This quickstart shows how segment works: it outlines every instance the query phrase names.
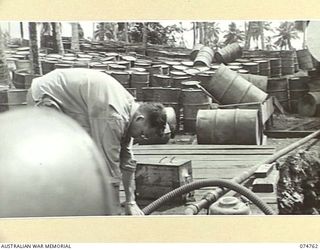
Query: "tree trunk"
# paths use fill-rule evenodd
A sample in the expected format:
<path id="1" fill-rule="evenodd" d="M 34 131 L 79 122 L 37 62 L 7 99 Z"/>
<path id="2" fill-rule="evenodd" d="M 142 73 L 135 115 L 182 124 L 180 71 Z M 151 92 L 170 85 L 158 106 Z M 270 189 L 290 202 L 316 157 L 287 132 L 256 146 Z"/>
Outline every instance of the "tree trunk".
<path id="1" fill-rule="evenodd" d="M 145 51 L 146 54 L 147 46 L 147 23 L 143 23 L 142 34 L 142 44 L 143 48 Z"/>
<path id="2" fill-rule="evenodd" d="M 37 23 L 35 22 L 29 22 L 29 37 L 30 51 L 31 61 L 32 65 L 31 74 L 37 74 L 41 75 L 42 73 L 42 72 L 39 55 L 39 42 L 37 28 Z"/>
<path id="3" fill-rule="evenodd" d="M 262 22 L 259 22 L 260 30 L 261 45 L 261 49 L 263 50 L 265 49 L 264 34 L 264 22 L 260 21 Z"/>
<path id="4" fill-rule="evenodd" d="M 8 86 L 10 83 L 10 78 L 9 71 L 5 55 L 5 45 L 4 36 L 2 32 L 1 27 L 0 28 L 0 60 L 1 62 L 0 67 L 0 71 L 4 73 L 1 73 L 0 76 L 0 85 L 4 85 Z"/>
<path id="5" fill-rule="evenodd" d="M 129 43 L 128 30 L 128 24 L 126 21 L 124 24 L 124 30 L 125 42 L 128 43 Z"/>
<path id="6" fill-rule="evenodd" d="M 209 45 L 208 34 L 208 24 L 209 23 L 205 22 L 204 21 L 203 26 L 204 32 L 203 30 L 204 38 L 204 45 L 208 46 Z"/>
<path id="7" fill-rule="evenodd" d="M 71 46 L 71 50 L 75 52 L 76 52 L 80 51 L 79 38 L 79 34 L 78 23 L 71 23 L 72 27 L 72 33 Z"/>
<path id="8" fill-rule="evenodd" d="M 199 29 L 200 33 L 199 31 L 200 35 L 199 33 L 200 39 L 200 43 L 203 44 L 204 43 L 203 38 L 203 27 L 202 22 L 199 22 Z"/>
<path id="9" fill-rule="evenodd" d="M 305 49 L 306 49 L 306 30 L 307 22 L 305 21 L 304 20 L 302 26 L 303 24 L 303 41 L 302 48 Z"/>
<path id="10" fill-rule="evenodd" d="M 118 23 L 114 23 L 113 26 L 113 33 L 114 41 L 118 41 Z"/>
<path id="11" fill-rule="evenodd" d="M 23 24 L 23 22 L 20 22 L 20 30 L 21 40 L 25 39 L 24 38 Z"/>
<path id="12" fill-rule="evenodd" d="M 291 40 L 289 39 L 288 38 L 287 42 L 289 50 L 292 50 Z"/>
<path id="13" fill-rule="evenodd" d="M 246 34 L 245 40 L 245 44 L 244 47 L 247 51 L 250 47 L 251 35 L 251 22 L 247 23 L 249 24 L 245 23 L 245 27 L 247 27 L 246 30 L 245 34 Z"/>
<path id="14" fill-rule="evenodd" d="M 51 22 L 52 29 L 53 45 L 53 53 L 58 53 L 58 46 L 56 36 L 57 38 L 57 31 L 56 33 L 57 26 L 55 22 Z"/>
<path id="15" fill-rule="evenodd" d="M 64 49 L 62 40 L 62 36 L 61 23 L 56 23 L 55 28 L 56 26 L 56 37 L 53 39 L 56 39 L 57 46 L 58 50 L 58 54 L 63 55 L 64 53 Z"/>
<path id="16" fill-rule="evenodd" d="M 193 22 L 193 39 L 194 37 L 193 42 L 194 47 L 197 42 L 197 27 L 196 22 Z"/>

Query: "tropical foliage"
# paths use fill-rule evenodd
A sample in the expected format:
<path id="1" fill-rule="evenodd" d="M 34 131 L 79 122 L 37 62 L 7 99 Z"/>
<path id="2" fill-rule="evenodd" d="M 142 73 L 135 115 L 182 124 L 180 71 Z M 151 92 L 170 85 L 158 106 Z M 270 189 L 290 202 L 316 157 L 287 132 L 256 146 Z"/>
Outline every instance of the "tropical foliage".
<path id="1" fill-rule="evenodd" d="M 229 29 L 227 33 L 227 34 L 224 35 L 224 44 L 227 45 L 236 42 L 240 42 L 244 40 L 245 36 L 244 31 L 238 29 L 235 22 L 231 22 L 229 25 Z"/>
<path id="2" fill-rule="evenodd" d="M 217 46 L 217 45 L 219 41 L 219 36 L 221 32 L 221 30 L 219 26 L 219 23 L 215 22 L 211 22 L 207 24 L 206 35 L 206 45 L 213 47 Z"/>
<path id="3" fill-rule="evenodd" d="M 295 28 L 295 26 L 294 22 L 289 22 L 285 21 L 287 22 L 282 22 L 278 28 L 276 28 L 278 32 L 278 34 L 273 37 L 277 38 L 276 42 L 275 40 L 275 45 L 277 45 L 282 51 L 283 47 L 285 49 L 292 49 L 292 45 L 291 42 L 294 38 L 295 39 L 299 38 L 297 31 Z"/>
<path id="4" fill-rule="evenodd" d="M 147 31 L 147 42 L 153 44 L 169 45 L 173 45 L 176 41 L 175 36 L 175 34 L 179 34 L 183 33 L 183 29 L 182 29 L 181 25 L 177 25 L 177 24 L 165 26 L 165 27 L 158 22 L 147 22 L 149 23 L 145 23 Z M 140 42 L 142 41 L 143 33 L 142 31 L 143 25 L 142 23 L 134 23 L 130 28 L 129 26 L 129 31 L 128 31 L 130 39 L 133 42 Z"/>

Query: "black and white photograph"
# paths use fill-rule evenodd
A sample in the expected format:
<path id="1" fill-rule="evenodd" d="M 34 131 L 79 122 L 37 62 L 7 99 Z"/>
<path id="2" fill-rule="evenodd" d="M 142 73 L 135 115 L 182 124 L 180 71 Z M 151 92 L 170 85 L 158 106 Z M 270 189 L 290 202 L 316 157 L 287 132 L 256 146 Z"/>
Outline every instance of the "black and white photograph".
<path id="1" fill-rule="evenodd" d="M 319 153 L 320 115 L 320 21 L 306 20 L 216 20 L 130 21 L 66 21 L 56 22 L 1 21 L 0 32 L 0 135 L 1 139 L 0 158 L 0 218 L 84 216 L 102 216 L 253 215 L 320 215 L 320 157 Z"/>

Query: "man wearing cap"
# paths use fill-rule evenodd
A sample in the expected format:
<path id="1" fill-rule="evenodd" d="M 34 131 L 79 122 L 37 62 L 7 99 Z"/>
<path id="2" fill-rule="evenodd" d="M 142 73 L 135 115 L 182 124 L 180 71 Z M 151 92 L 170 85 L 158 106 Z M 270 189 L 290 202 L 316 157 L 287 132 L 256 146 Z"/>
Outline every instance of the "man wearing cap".
<path id="1" fill-rule="evenodd" d="M 136 103 L 132 95 L 116 80 L 105 73 L 90 69 L 57 69 L 41 77 L 34 79 L 28 94 L 28 104 L 37 106 L 54 108 L 76 120 L 91 136 L 97 145 L 103 155 L 114 185 L 114 198 L 118 203 L 120 209 L 119 194 L 119 185 L 122 178 L 126 198 L 125 207 L 125 213 L 128 215 L 143 215 L 143 213 L 137 205 L 135 201 L 134 190 L 134 176 L 136 164 L 131 150 L 133 138 L 150 137 L 157 135 L 162 135 L 166 126 L 167 119 L 165 110 L 162 104 L 154 103 L 144 103 L 140 104 Z"/>

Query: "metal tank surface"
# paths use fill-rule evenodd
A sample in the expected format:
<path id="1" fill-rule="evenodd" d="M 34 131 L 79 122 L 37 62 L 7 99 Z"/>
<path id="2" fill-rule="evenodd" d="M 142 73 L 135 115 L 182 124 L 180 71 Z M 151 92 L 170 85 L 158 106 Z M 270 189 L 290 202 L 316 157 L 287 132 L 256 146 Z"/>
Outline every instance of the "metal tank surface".
<path id="1" fill-rule="evenodd" d="M 0 115 L 0 136 L 1 140 L 0 157 L 0 217 L 33 217 L 64 216 L 81 216 L 112 215 L 116 213 L 116 206 L 112 199 L 112 188 L 109 178 L 109 173 L 102 157 L 90 136 L 74 121 L 70 118 L 53 110 L 45 110 L 37 108 L 26 108 L 7 112 Z"/>

